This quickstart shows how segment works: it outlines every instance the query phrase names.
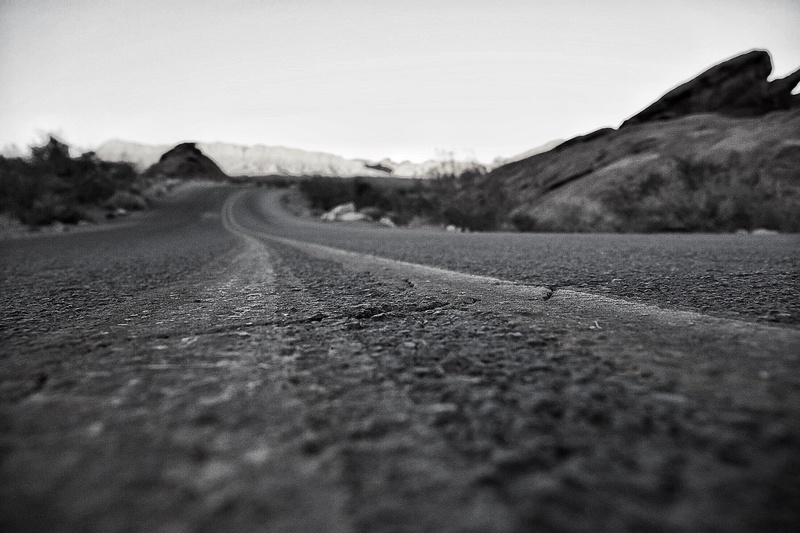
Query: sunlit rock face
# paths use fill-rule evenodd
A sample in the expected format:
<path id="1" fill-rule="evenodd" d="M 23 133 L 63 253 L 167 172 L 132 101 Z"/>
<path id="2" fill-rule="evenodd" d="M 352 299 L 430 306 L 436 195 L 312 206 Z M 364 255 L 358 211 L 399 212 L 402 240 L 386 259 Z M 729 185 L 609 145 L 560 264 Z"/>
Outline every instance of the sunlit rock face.
<path id="1" fill-rule="evenodd" d="M 800 99 L 792 95 L 792 91 L 800 80 L 800 69 L 782 79 L 768 81 L 768 77 L 772 73 L 773 67 L 769 52 L 761 50 L 754 50 L 723 62 L 707 70 L 695 78 L 676 87 L 642 111 L 624 122 L 623 126 L 659 120 L 670 119 L 697 113 L 715 113 L 735 117 L 751 117 L 763 115 L 772 111 L 789 109 L 800 106 Z"/>

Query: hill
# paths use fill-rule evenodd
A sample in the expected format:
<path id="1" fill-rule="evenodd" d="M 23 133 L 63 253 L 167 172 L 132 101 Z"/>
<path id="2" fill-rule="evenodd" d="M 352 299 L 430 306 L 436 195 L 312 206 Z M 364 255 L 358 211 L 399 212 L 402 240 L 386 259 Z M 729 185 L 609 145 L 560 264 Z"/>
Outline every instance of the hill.
<path id="1" fill-rule="evenodd" d="M 791 93 L 800 79 L 800 70 L 780 80 L 767 81 L 773 67 L 768 52 L 757 50 L 732 58 L 669 91 L 650 106 L 623 123 L 618 129 L 607 128 L 569 140 L 549 151 L 503 165 L 461 189 L 454 202 L 462 205 L 490 203 L 497 214 L 495 226 L 532 231 L 726 231 L 764 227 L 784 231 L 800 231 L 800 97 Z"/>
<path id="2" fill-rule="evenodd" d="M 198 177 L 217 179 L 226 178 L 225 174 L 218 165 L 199 150 L 194 143 L 181 143 L 160 156 L 158 162 L 150 166 L 144 174 L 155 177 L 187 179 Z"/>

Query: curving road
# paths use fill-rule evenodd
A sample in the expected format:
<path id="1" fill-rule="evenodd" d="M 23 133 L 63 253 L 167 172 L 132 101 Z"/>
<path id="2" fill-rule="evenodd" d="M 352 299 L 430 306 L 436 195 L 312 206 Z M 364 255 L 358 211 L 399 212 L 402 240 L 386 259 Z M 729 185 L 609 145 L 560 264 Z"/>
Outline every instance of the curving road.
<path id="1" fill-rule="evenodd" d="M 316 222 L 291 216 L 281 205 L 281 190 L 204 185 L 183 187 L 146 215 L 91 230 L 0 242 L 0 530 L 5 531 L 687 531 L 794 531 L 800 522 L 800 346 L 797 236 L 455 234 Z"/>
<path id="2" fill-rule="evenodd" d="M 742 319 L 800 325 L 800 235 L 783 235 L 656 234 L 652 235 L 592 234 L 541 234 L 497 233 L 455 234 L 438 231 L 412 231 L 362 225 L 333 225 L 298 219 L 281 207 L 282 192 L 259 190 L 242 198 L 236 205 L 237 215 L 257 229 L 271 234 L 401 260 L 554 288 L 570 288 L 651 303 L 662 306 Z"/>

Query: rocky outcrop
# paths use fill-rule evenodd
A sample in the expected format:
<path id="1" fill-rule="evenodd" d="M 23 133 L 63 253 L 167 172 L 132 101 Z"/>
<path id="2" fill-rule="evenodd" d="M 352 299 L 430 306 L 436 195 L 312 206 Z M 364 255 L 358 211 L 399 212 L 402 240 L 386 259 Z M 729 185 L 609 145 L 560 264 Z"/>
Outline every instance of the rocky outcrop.
<path id="1" fill-rule="evenodd" d="M 198 177 L 217 179 L 226 177 L 217 164 L 196 147 L 195 143 L 183 143 L 176 146 L 162 155 L 157 163 L 151 166 L 146 173 L 150 175 L 184 179 Z"/>
<path id="2" fill-rule="evenodd" d="M 761 50 L 754 50 L 723 62 L 709 69 L 698 76 L 668 92 L 654 103 L 623 123 L 622 127 L 642 123 L 675 118 L 687 115 L 701 113 L 715 113 L 735 117 L 754 117 L 778 110 L 787 110 L 800 105 L 798 98 L 792 94 L 792 90 L 800 83 L 800 69 L 782 79 L 767 81 L 773 67 L 769 52 Z"/>
<path id="3" fill-rule="evenodd" d="M 718 65 L 673 90 L 623 124 L 619 129 L 606 128 L 565 141 L 549 151 L 498 167 L 470 189 L 457 191 L 455 201 L 460 205 L 479 204 L 489 198 L 500 197 L 497 228 L 536 231 L 722 231 L 767 229 L 798 232 L 800 227 L 800 159 L 800 96 L 790 93 L 800 81 L 800 70 L 782 79 L 767 81 L 773 67 L 768 52 L 752 51 Z"/>

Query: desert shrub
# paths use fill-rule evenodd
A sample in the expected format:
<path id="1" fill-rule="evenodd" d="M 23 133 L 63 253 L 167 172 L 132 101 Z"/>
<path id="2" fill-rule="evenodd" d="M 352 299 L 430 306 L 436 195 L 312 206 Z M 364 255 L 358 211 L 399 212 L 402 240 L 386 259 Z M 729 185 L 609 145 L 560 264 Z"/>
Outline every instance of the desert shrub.
<path id="1" fill-rule="evenodd" d="M 38 226 L 50 224 L 57 222 L 68 224 L 75 224 L 80 221 L 88 218 L 86 213 L 74 202 L 65 202 L 62 197 L 49 193 L 47 193 L 35 201 L 30 209 L 22 210 L 17 213 L 20 221 L 29 226 Z"/>
<path id="2" fill-rule="evenodd" d="M 436 223 L 441 221 L 438 215 L 440 208 L 440 199 L 425 182 L 418 182 L 412 189 L 406 190 L 389 191 L 389 202 L 391 206 L 389 210 L 390 216 L 396 223 L 404 225 L 408 224 L 413 220 L 425 220 Z"/>
<path id="3" fill-rule="evenodd" d="M 314 176 L 300 182 L 299 188 L 308 201 L 312 209 L 327 211 L 338 205 L 353 201 L 354 196 L 353 183 L 353 179 Z"/>
<path id="4" fill-rule="evenodd" d="M 491 200 L 481 195 L 475 195 L 468 199 L 468 201 L 456 202 L 449 201 L 445 198 L 445 204 L 442 209 L 442 217 L 445 223 L 474 231 L 488 231 L 499 228 L 500 224 L 500 213 L 492 203 Z"/>
<path id="5" fill-rule="evenodd" d="M 72 174 L 76 166 L 74 161 L 69 154 L 69 146 L 52 136 L 50 136 L 47 142 L 41 146 L 35 146 L 31 148 L 31 153 L 29 164 L 39 173 L 52 173 L 61 177 L 66 177 Z"/>
<path id="6" fill-rule="evenodd" d="M 475 231 L 486 231 L 509 227 L 512 223 L 510 216 L 512 202 L 500 183 L 489 179 L 484 171 L 472 168 L 457 176 L 450 173 L 443 173 L 431 179 L 417 180 L 410 186 L 399 187 L 388 182 L 382 183 L 378 179 L 313 177 L 301 182 L 300 189 L 313 209 L 328 210 L 337 205 L 348 202 L 354 202 L 357 209 L 376 208 L 388 214 L 394 222 L 403 225 L 413 220 L 425 220 L 432 223 L 455 226 Z"/>
<path id="7" fill-rule="evenodd" d="M 119 191 L 128 191 L 130 195 L 136 195 L 137 174 L 132 165 L 125 163 L 116 163 L 101 161 L 91 152 L 76 158 L 70 156 L 68 146 L 51 136 L 43 145 L 32 147 L 30 158 L 10 158 L 0 157 L 0 211 L 8 213 L 28 225 L 35 226 L 54 222 L 73 223 L 89 218 L 84 207 L 92 205 L 99 206 Z"/>
<path id="8" fill-rule="evenodd" d="M 0 211 L 16 214 L 19 209 L 30 208 L 41 193 L 42 184 L 41 180 L 33 179 L 29 168 L 19 158 L 7 158 L 0 156 Z"/>
<path id="9" fill-rule="evenodd" d="M 116 188 L 114 183 L 109 176 L 99 172 L 94 171 L 80 175 L 74 177 L 74 197 L 80 203 L 89 203 L 106 200 L 115 192 Z"/>
<path id="10" fill-rule="evenodd" d="M 369 210 L 386 214 L 397 224 L 404 225 L 415 219 L 438 221 L 441 217 L 441 205 L 440 196 L 433 186 L 433 180 L 417 180 L 399 186 L 389 181 L 381 184 L 380 179 L 313 177 L 302 181 L 299 188 L 307 200 L 311 208 L 320 211 L 327 211 L 340 204 L 354 202 L 358 210 Z"/>
<path id="11" fill-rule="evenodd" d="M 743 166 L 738 160 L 733 159 L 722 165 L 700 160 L 677 160 L 674 171 L 665 175 L 653 173 L 644 178 L 633 176 L 622 179 L 616 187 L 605 192 L 602 197 L 604 204 L 623 221 L 620 230 L 645 232 L 662 231 L 686 231 L 727 232 L 743 229 L 767 228 L 787 232 L 800 231 L 800 182 L 783 180 L 766 172 Z"/>
<path id="12" fill-rule="evenodd" d="M 444 223 L 453 225 L 473 231 L 490 231 L 512 226 L 511 211 L 515 205 L 502 183 L 478 169 L 466 170 L 460 176 L 440 178 L 437 184 L 436 191 L 441 200 L 441 217 Z"/>

